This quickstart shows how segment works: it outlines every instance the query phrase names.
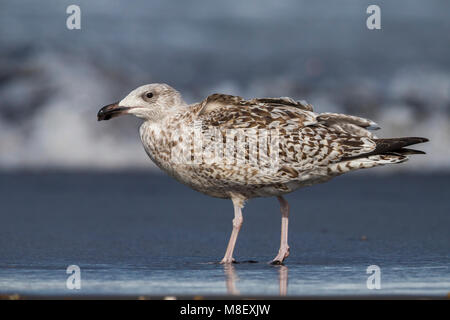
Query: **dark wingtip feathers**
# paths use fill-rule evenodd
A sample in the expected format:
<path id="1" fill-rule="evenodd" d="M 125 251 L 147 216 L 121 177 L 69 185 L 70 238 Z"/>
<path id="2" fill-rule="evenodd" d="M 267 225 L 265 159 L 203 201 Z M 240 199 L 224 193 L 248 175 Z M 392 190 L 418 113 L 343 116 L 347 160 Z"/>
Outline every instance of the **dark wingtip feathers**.
<path id="1" fill-rule="evenodd" d="M 405 147 L 416 144 L 427 142 L 430 140 L 422 137 L 404 137 L 402 138 L 376 139 L 374 140 L 376 143 L 376 148 L 373 152 L 373 154 L 381 154 L 391 152 L 398 152 L 398 153 L 410 151 L 416 153 L 423 153 L 416 150 L 410 149 L 402 149 Z"/>
<path id="2" fill-rule="evenodd" d="M 376 145 L 375 149 L 371 152 L 353 157 L 345 157 L 340 160 L 350 160 L 360 158 L 364 158 L 369 156 L 378 155 L 392 155 L 402 157 L 407 161 L 407 155 L 420 154 L 426 154 L 425 152 L 418 150 L 406 148 L 403 147 L 420 143 L 428 142 L 430 139 L 419 137 L 405 137 L 403 138 L 396 138 L 378 139 L 374 139 Z"/>
<path id="3" fill-rule="evenodd" d="M 395 152 L 395 153 L 403 155 L 423 154 L 426 154 L 426 152 L 419 150 L 406 148 L 402 148 L 396 151 Z"/>

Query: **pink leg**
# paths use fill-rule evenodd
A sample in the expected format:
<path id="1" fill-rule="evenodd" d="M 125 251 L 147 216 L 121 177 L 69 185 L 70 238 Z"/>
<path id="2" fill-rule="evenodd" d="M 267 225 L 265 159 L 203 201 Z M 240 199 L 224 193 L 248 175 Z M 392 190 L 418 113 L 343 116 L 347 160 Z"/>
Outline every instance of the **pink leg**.
<path id="1" fill-rule="evenodd" d="M 231 263 L 234 261 L 233 257 L 233 253 L 239 231 L 243 223 L 242 211 L 243 203 L 243 199 L 236 197 L 232 197 L 234 208 L 234 214 L 235 216 L 233 220 L 233 228 L 232 232 L 226 251 L 224 258 L 221 261 L 221 263 Z"/>
<path id="2" fill-rule="evenodd" d="M 282 223 L 281 224 L 281 239 L 280 248 L 278 253 L 276 257 L 272 260 L 271 264 L 282 264 L 285 258 L 289 257 L 288 234 L 288 227 L 289 207 L 289 203 L 281 196 L 277 196 L 281 206 Z"/>

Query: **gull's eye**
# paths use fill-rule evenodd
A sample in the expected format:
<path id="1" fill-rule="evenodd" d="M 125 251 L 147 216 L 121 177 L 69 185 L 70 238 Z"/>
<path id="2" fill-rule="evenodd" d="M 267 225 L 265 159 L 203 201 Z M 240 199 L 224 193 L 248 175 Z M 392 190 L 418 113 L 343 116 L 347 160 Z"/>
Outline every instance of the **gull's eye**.
<path id="1" fill-rule="evenodd" d="M 148 92 L 147 94 L 146 92 L 146 97 L 150 99 L 151 98 L 153 97 L 153 93 L 152 92 Z"/>

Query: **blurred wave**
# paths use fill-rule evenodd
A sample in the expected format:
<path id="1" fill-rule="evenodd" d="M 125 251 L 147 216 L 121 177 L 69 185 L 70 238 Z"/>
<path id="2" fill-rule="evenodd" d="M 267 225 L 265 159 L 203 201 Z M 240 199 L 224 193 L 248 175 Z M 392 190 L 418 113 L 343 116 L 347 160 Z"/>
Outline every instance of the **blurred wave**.
<path id="1" fill-rule="evenodd" d="M 432 141 L 422 147 L 429 155 L 416 157 L 405 166 L 394 166 L 393 170 L 450 170 L 450 39 L 449 2 L 441 1 L 378 1 L 382 11 L 382 31 L 370 31 L 365 28 L 366 8 L 371 3 L 364 1 L 322 1 L 318 3 L 303 1 L 241 1 L 213 2 L 200 0 L 185 2 L 149 1 L 79 1 L 82 13 L 82 30 L 68 31 L 65 26 L 66 8 L 72 1 L 28 1 L 1 1 L 0 10 L 0 169 L 79 168 L 107 169 L 124 168 L 149 168 L 150 164 L 140 144 L 137 131 L 139 120 L 129 118 L 97 124 L 96 113 L 101 106 L 116 101 L 141 84 L 155 82 L 167 82 L 182 92 L 188 102 L 195 102 L 214 92 L 234 94 L 246 97 L 285 96 L 307 100 L 320 112 L 343 112 L 367 117 L 379 123 L 382 128 L 378 136 L 426 136 Z"/>

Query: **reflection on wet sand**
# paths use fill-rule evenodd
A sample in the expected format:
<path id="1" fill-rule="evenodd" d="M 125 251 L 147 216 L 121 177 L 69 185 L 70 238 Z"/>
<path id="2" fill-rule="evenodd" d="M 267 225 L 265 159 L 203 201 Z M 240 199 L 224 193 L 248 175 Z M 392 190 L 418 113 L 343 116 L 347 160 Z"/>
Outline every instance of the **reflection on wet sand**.
<path id="1" fill-rule="evenodd" d="M 227 293 L 231 295 L 239 295 L 240 293 L 236 287 L 236 283 L 239 279 L 236 272 L 234 265 L 230 264 L 224 264 L 224 271 L 226 278 L 226 283 Z M 275 267 L 278 268 L 279 280 L 279 296 L 287 296 L 288 280 L 288 269 L 285 265 L 280 265 Z"/>
<path id="2" fill-rule="evenodd" d="M 236 275 L 235 267 L 231 264 L 224 264 L 224 270 L 226 277 L 226 283 L 227 293 L 231 295 L 239 295 L 239 291 L 236 288 L 236 280 L 238 280 L 237 273 Z"/>
<path id="3" fill-rule="evenodd" d="M 288 269 L 286 266 L 282 265 L 281 265 L 277 268 L 279 268 L 279 290 L 280 296 L 286 296 L 287 292 L 288 284 Z"/>

